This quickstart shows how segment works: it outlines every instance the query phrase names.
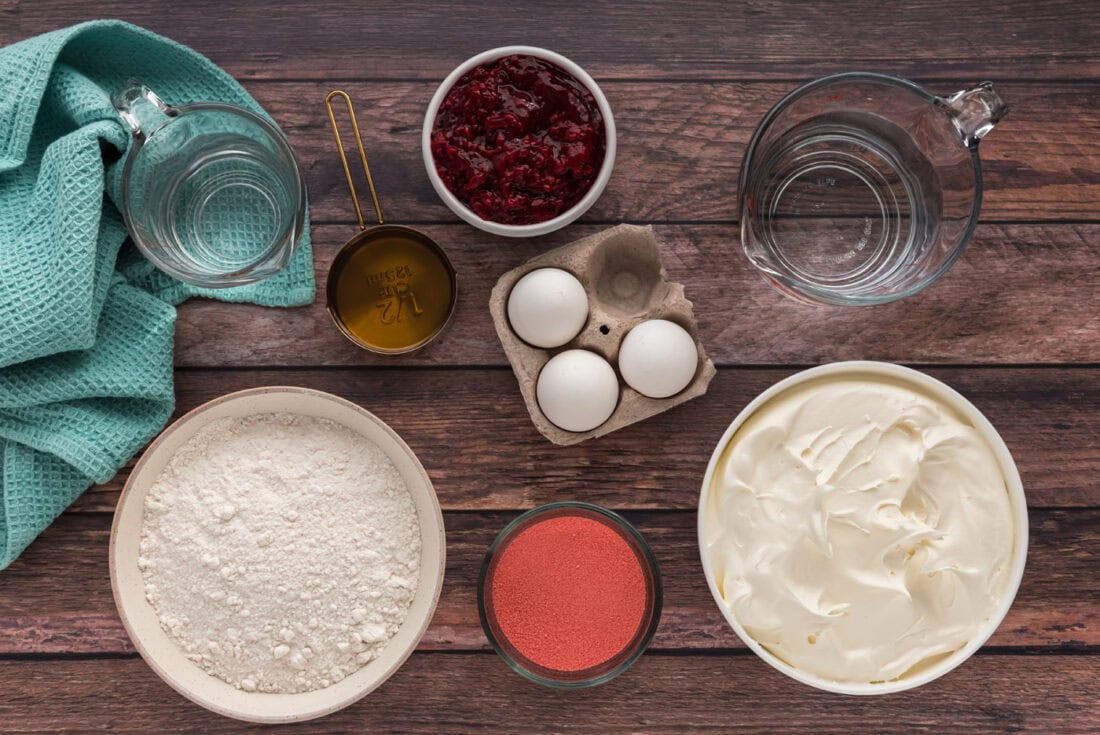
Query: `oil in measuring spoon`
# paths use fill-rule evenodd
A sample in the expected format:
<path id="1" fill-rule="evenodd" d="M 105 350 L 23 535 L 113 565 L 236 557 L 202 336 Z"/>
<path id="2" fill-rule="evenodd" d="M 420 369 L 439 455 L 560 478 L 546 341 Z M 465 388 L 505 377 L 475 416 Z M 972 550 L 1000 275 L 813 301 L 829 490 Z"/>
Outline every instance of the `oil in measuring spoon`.
<path id="1" fill-rule="evenodd" d="M 432 338 L 447 322 L 454 300 L 454 275 L 438 250 L 420 239 L 403 233 L 384 233 L 366 238 L 359 247 L 350 247 L 342 263 L 334 263 L 336 281 L 329 291 L 330 308 L 338 324 L 355 340 L 367 348 L 385 352 L 400 352 L 414 349 Z"/>

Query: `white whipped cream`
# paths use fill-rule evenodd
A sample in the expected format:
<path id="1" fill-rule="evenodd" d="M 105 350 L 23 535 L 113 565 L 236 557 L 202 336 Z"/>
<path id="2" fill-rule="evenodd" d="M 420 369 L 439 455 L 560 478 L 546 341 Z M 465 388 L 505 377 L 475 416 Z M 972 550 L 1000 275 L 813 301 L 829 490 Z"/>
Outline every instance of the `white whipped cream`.
<path id="1" fill-rule="evenodd" d="M 1005 479 L 991 447 L 965 418 L 929 395 L 884 379 L 821 379 L 783 393 L 757 410 L 731 439 L 715 469 L 703 521 L 705 547 L 720 595 L 748 634 L 769 651 L 797 669 L 839 683 L 875 683 L 914 674 L 974 639 L 1006 594 L 1014 542 L 1013 514 Z"/>

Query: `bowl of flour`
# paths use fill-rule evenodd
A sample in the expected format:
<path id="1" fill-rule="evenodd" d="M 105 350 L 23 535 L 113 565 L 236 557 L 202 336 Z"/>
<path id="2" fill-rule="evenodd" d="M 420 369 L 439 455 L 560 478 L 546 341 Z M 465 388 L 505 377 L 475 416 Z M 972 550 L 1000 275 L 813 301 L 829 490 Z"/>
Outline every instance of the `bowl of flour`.
<path id="1" fill-rule="evenodd" d="M 443 581 L 445 549 L 442 515 L 429 478 L 412 451 L 386 424 L 359 406 L 329 394 L 303 388 L 279 387 L 244 390 L 209 402 L 176 421 L 155 440 L 133 470 L 120 499 L 112 530 L 109 560 L 113 590 L 121 618 L 137 649 L 158 675 L 187 698 L 219 714 L 253 722 L 274 723 L 307 720 L 336 711 L 366 695 L 393 674 L 415 649 L 432 617 Z"/>

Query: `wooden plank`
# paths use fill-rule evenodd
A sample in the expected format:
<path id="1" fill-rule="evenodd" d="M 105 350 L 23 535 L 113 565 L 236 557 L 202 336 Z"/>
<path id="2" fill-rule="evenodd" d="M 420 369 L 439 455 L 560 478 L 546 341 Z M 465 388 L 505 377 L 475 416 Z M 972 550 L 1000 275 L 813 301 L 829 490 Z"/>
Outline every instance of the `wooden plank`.
<path id="1" fill-rule="evenodd" d="M 114 611 L 107 566 L 108 515 L 66 514 L 0 577 L 0 654 L 116 654 L 134 651 Z M 1000 647 L 1040 647 L 1070 651 L 1100 645 L 1100 591 L 1077 581 L 1091 576 L 1100 560 L 1100 509 L 1064 511 L 1032 510 L 1032 536 L 1025 579 L 1012 610 L 989 644 Z M 651 544 L 663 574 L 665 611 L 653 647 L 665 651 L 742 649 L 708 592 L 699 562 L 694 513 L 636 512 L 626 513 Z M 435 617 L 421 646 L 422 650 L 489 650 L 476 613 L 476 581 L 485 550 L 515 513 L 448 513 L 446 519 L 448 556 L 445 587 Z M 570 497 L 588 498 L 582 492 Z"/>
<path id="2" fill-rule="evenodd" d="M 388 423 L 413 447 L 431 476 L 446 510 L 513 510 L 576 495 L 619 509 L 694 509 L 706 465 L 718 439 L 739 411 L 764 389 L 796 371 L 792 369 L 722 369 L 712 383 L 708 395 L 602 438 L 570 447 L 553 446 L 533 428 L 511 370 L 459 370 L 340 369 L 321 371 L 192 370 L 177 372 L 177 415 L 225 393 L 262 385 L 300 385 L 338 394 L 368 408 Z M 963 393 L 992 421 L 1013 453 L 1032 507 L 1100 506 L 1096 477 L 1100 475 L 1100 383 L 1095 369 L 1015 368 L 984 369 L 938 368 L 925 371 Z M 129 470 L 124 470 L 110 482 L 87 492 L 73 508 L 79 511 L 112 511 Z"/>
<path id="3" fill-rule="evenodd" d="M 595 222 L 732 221 L 737 219 L 737 182 L 744 152 L 752 133 L 766 111 L 794 87 L 796 83 L 613 83 L 605 91 L 614 110 L 619 136 L 616 166 L 607 190 L 582 221 Z M 982 218 L 999 221 L 1019 220 L 1096 219 L 1100 194 L 1100 84 L 1005 83 L 997 86 L 1012 108 L 1008 116 L 981 144 L 985 190 Z M 433 191 L 423 167 L 420 137 L 424 113 L 436 85 L 430 82 L 354 82 L 340 84 L 355 98 L 387 218 L 394 222 L 459 222 Z M 334 83 L 281 82 L 248 84 L 248 88 L 284 128 L 305 169 L 314 222 L 340 223 L 343 229 L 331 242 L 336 245 L 352 235 L 354 218 L 322 101 Z M 934 82 L 932 90 L 944 94 L 957 90 L 960 82 Z M 512 242 L 481 234 L 483 241 Z"/>
<path id="4" fill-rule="evenodd" d="M 606 191 L 582 221 L 729 221 L 737 219 L 737 183 L 745 149 L 759 121 L 797 83 L 633 83 L 607 84 L 605 90 L 615 115 L 619 141 L 615 169 Z M 985 192 L 981 217 L 988 220 L 1096 219 L 1100 185 L 1100 84 L 999 83 L 997 88 L 1012 107 L 1008 116 L 981 144 Z M 352 81 L 340 85 L 354 97 L 387 218 L 393 222 L 459 221 L 435 194 L 424 171 L 420 138 L 425 110 L 435 88 L 435 83 L 385 83 Z M 354 218 L 322 100 L 333 84 L 295 82 L 251 84 L 247 87 L 285 129 L 306 169 L 314 221 L 346 225 L 341 241 L 350 236 Z M 960 88 L 960 82 L 940 82 L 931 84 L 932 91 L 946 95 Z M 483 235 L 484 240 L 511 242 Z"/>
<path id="5" fill-rule="evenodd" d="M 717 365 L 811 364 L 848 359 L 871 359 L 910 363 L 1008 364 L 1094 362 L 1100 354 L 1100 310 L 1087 307 L 1100 291 L 1100 225 L 980 225 L 971 247 L 940 281 L 914 297 L 876 307 L 814 307 L 786 298 L 760 276 L 742 254 L 735 225 L 662 225 L 655 230 L 670 279 L 684 283 L 687 297 L 693 301 L 702 341 Z M 408 356 L 374 356 L 351 344 L 336 330 L 323 306 L 325 277 L 333 256 L 351 232 L 348 227 L 320 226 L 314 228 L 316 273 L 320 287 L 315 304 L 297 309 L 270 309 L 252 305 L 193 300 L 180 307 L 176 337 L 176 362 L 178 366 L 507 365 L 488 311 L 489 294 L 499 275 L 553 246 L 599 231 L 602 227 L 578 226 L 537 241 L 502 242 L 466 226 L 437 225 L 422 228 L 446 247 L 459 273 L 460 293 L 455 316 L 447 332 L 428 348 Z"/>
<path id="6" fill-rule="evenodd" d="M 336 0 L 302 3 L 188 4 L 0 0 L 0 45 L 86 18 L 120 16 L 190 44 L 239 77 L 286 128 L 305 165 L 313 202 L 319 276 L 354 228 L 319 99 L 337 83 L 356 95 L 389 220 L 428 223 L 462 270 L 463 302 L 447 338 L 421 355 L 395 360 L 370 359 L 342 342 L 318 304 L 291 312 L 196 302 L 182 307 L 177 341 L 180 366 L 347 366 L 329 370 L 183 370 L 178 379 L 180 410 L 226 391 L 259 384 L 306 384 L 357 399 L 396 427 L 422 457 L 448 510 L 449 569 L 441 605 L 418 654 L 382 689 L 357 706 L 297 730 L 456 732 L 483 730 L 487 721 L 509 732 L 729 731 L 1064 732 L 1100 731 L 1095 682 L 1100 670 L 1100 606 L 1094 584 L 1100 524 L 1095 478 L 1100 467 L 1100 400 L 1095 369 L 933 369 L 975 401 L 999 427 L 1021 466 L 1033 511 L 1031 560 L 1017 604 L 986 650 L 945 679 L 912 693 L 872 699 L 829 696 L 786 680 L 749 654 L 726 626 L 701 580 L 691 514 L 655 508 L 691 509 L 709 452 L 725 425 L 753 395 L 791 370 L 722 369 L 708 398 L 591 444 L 565 450 L 548 445 L 531 428 L 489 322 L 485 303 L 496 276 L 534 254 L 621 220 L 659 223 L 667 266 L 696 302 L 707 347 L 723 365 L 808 364 L 857 356 L 930 364 L 1096 363 L 1100 318 L 1090 306 L 1100 288 L 1096 204 L 1100 199 L 1100 14 L 1076 0 L 1009 0 L 976 22 L 959 22 L 958 6 L 945 0 L 914 0 L 903 7 L 864 0 L 841 13 L 824 4 L 693 2 L 671 7 L 656 0 L 545 3 L 533 25 L 530 8 L 485 0 L 377 2 L 358 9 Z M 860 311 L 813 310 L 783 300 L 751 271 L 740 252 L 736 227 L 736 179 L 747 138 L 767 108 L 802 80 L 855 67 L 901 74 L 943 93 L 991 77 L 1014 109 L 982 146 L 987 189 L 982 226 L 969 254 L 932 291 L 902 304 Z M 580 61 L 603 84 L 620 122 L 620 158 L 610 188 L 581 225 L 536 242 L 504 242 L 459 225 L 431 191 L 419 159 L 420 117 L 437 82 L 465 56 L 501 43 L 518 27 L 524 41 L 556 49 Z M 666 574 L 666 611 L 652 652 L 624 677 L 596 690 L 564 693 L 538 688 L 517 677 L 489 652 L 476 620 L 474 586 L 482 552 L 516 510 L 563 496 L 589 499 L 624 509 L 652 542 Z M 172 692 L 137 658 L 113 609 L 106 566 L 108 521 L 126 472 L 82 497 L 0 580 L 0 731 L 236 732 L 251 729 L 207 713 Z M 357 369 L 450 364 L 498 369 L 434 370 Z"/>
<path id="7" fill-rule="evenodd" d="M 958 5 L 945 0 L 919 0 L 899 6 L 863 0 L 838 13 L 831 5 L 770 0 L 732 4 L 714 0 L 679 4 L 673 9 L 658 0 L 639 0 L 626 5 L 610 0 L 540 4 L 535 19 L 529 6 L 474 0 L 459 5 L 443 2 L 377 2 L 360 9 L 335 0 L 312 2 L 307 6 L 286 0 L 258 3 L 184 3 L 171 6 L 127 0 L 106 0 L 93 6 L 73 0 L 30 3 L 8 0 L 0 4 L 0 43 L 5 44 L 76 21 L 106 17 L 122 18 L 170 36 L 201 51 L 242 78 L 440 78 L 469 55 L 515 40 L 551 48 L 574 58 L 598 76 L 621 78 L 803 78 L 859 68 L 912 76 L 1058 78 L 1087 79 L 1100 75 L 1095 43 L 1100 27 L 1088 3 L 1065 0 L 1037 3 L 1026 0 L 1006 0 L 988 13 L 960 18 Z"/>
<path id="8" fill-rule="evenodd" d="M 722 658 L 706 656 L 645 656 L 621 677 L 594 689 L 563 691 L 540 687 L 517 676 L 492 654 L 465 655 L 417 653 L 385 684 L 362 701 L 316 722 L 280 727 L 280 732 L 356 732 L 451 733 L 484 732 L 489 724 L 503 732 L 561 732 L 603 734 L 609 732 L 669 733 L 738 731 L 780 733 L 809 731 L 825 735 L 865 731 L 896 733 L 1096 732 L 1100 709 L 1095 693 L 1100 656 L 978 656 L 939 680 L 907 693 L 875 697 L 843 697 L 818 691 L 790 680 L 750 655 Z M 169 690 L 139 658 L 98 660 L 6 662 L 0 669 L 0 731 L 26 733 L 74 729 L 119 732 L 188 732 L 208 734 L 267 731 L 209 713 Z"/>

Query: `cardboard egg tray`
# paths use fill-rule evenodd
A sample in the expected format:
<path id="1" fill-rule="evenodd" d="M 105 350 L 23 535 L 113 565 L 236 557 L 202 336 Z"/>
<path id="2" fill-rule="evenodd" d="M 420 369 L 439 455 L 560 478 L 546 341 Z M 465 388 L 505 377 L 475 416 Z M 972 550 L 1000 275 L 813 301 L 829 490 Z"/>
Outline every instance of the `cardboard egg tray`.
<path id="1" fill-rule="evenodd" d="M 570 445 L 604 435 L 657 414 L 705 393 L 716 371 L 699 339 L 691 302 L 685 298 L 682 284 L 668 281 L 651 228 L 623 224 L 537 256 L 500 277 L 491 294 L 490 307 L 498 336 L 518 381 L 526 406 L 537 429 L 554 444 Z M 606 423 L 588 432 L 571 432 L 558 428 L 547 419 L 538 406 L 535 389 L 540 371 L 554 354 L 579 347 L 602 355 L 615 369 L 621 386 L 620 401 Z M 513 285 L 529 271 L 546 267 L 560 268 L 575 275 L 584 287 L 589 297 L 589 318 L 579 334 L 564 346 L 551 349 L 536 348 L 522 341 L 511 329 L 507 315 L 507 301 Z M 680 393 L 664 399 L 648 398 L 629 387 L 618 372 L 617 361 L 620 343 L 632 327 L 648 319 L 665 319 L 681 325 L 694 339 L 698 353 L 698 366 L 692 382 Z"/>

